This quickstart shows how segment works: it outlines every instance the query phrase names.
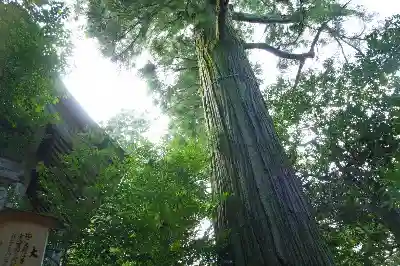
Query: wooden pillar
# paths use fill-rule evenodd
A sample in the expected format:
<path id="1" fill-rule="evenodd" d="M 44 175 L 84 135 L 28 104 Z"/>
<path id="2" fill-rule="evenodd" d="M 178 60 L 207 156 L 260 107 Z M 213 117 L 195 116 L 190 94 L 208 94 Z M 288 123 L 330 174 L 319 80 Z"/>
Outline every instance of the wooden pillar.
<path id="1" fill-rule="evenodd" d="M 22 196 L 20 192 L 22 184 L 21 178 L 24 174 L 24 171 L 22 165 L 18 163 L 5 158 L 0 158 L 0 210 L 6 207 L 12 207 L 9 201 L 10 193 L 10 187 L 14 187 L 13 195 L 18 197 Z"/>
<path id="2" fill-rule="evenodd" d="M 37 152 L 38 148 L 40 144 L 46 136 L 46 127 L 42 126 L 44 127 L 37 128 L 33 136 L 33 139 L 30 145 L 26 148 L 25 155 L 23 161 L 23 166 L 24 172 L 22 180 L 21 179 L 23 186 L 21 193 L 24 195 L 31 181 L 31 177 L 32 169 L 36 169 L 37 163 L 38 163 Z"/>
<path id="3" fill-rule="evenodd" d="M 4 184 L 4 186 L 0 186 L 0 211 L 4 208 L 7 202 L 7 188 Z"/>

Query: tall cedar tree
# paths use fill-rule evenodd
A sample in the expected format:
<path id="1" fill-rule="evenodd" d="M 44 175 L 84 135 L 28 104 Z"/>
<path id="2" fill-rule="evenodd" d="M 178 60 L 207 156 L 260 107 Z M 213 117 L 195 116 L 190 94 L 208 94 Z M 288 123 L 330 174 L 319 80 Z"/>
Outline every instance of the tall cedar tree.
<path id="1" fill-rule="evenodd" d="M 187 124 L 196 127 L 203 118 L 196 113 L 201 94 L 206 127 L 212 149 L 212 184 L 215 197 L 222 197 L 214 220 L 221 265 L 333 265 L 332 258 L 321 238 L 308 202 L 280 143 L 259 88 L 259 84 L 247 56 L 246 49 L 263 49 L 285 60 L 299 62 L 298 78 L 306 59 L 315 57 L 315 48 L 323 38 L 336 37 L 343 33 L 342 24 L 346 17 L 358 17 L 364 14 L 328 0 L 310 1 L 306 3 L 281 3 L 266 1 L 236 1 L 233 6 L 226 1 L 210 0 L 193 1 L 175 0 L 159 0 L 113 1 L 89 0 L 87 11 L 89 33 L 99 39 L 104 53 L 119 61 L 128 62 L 145 49 L 149 49 L 155 63 L 147 64 L 143 72 L 159 95 L 164 108 L 171 111 L 173 122 L 179 111 L 192 119 Z M 251 32 L 243 30 L 249 23 L 262 23 L 267 25 L 266 30 L 268 37 L 265 43 L 247 43 L 243 41 Z M 302 53 L 291 53 L 293 49 L 307 46 L 309 51 Z M 161 75 L 164 81 L 171 74 L 177 80 L 168 84 L 159 80 Z"/>

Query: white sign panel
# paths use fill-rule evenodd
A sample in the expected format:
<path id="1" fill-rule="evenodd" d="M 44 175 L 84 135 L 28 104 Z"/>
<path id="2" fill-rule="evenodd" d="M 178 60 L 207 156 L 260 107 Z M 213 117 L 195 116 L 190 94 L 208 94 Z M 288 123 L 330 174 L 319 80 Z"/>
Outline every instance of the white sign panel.
<path id="1" fill-rule="evenodd" d="M 48 228 L 35 224 L 20 222 L 13 222 L 11 223 L 0 224 L 0 266 L 41 266 L 44 256 L 45 249 L 47 242 L 48 232 Z"/>

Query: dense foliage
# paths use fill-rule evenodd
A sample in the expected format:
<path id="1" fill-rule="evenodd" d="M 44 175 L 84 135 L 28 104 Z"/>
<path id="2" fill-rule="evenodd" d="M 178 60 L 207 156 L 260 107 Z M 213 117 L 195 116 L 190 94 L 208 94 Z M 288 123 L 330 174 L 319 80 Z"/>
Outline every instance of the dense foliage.
<path id="1" fill-rule="evenodd" d="M 0 95 L 2 102 L 0 109 L 2 115 L 1 128 L 1 146 L 10 146 L 14 149 L 29 139 L 31 131 L 27 129 L 45 124 L 51 118 L 44 111 L 46 105 L 57 101 L 58 94 L 54 89 L 57 80 L 65 67 L 65 56 L 69 53 L 68 34 L 64 28 L 63 24 L 68 15 L 68 11 L 61 2 L 54 1 L 46 5 L 39 5 L 32 3 L 13 1 L 0 1 Z M 15 139 L 16 127 L 20 134 L 20 138 Z M 9 132 L 11 127 L 13 132 Z M 5 143 L 14 143 L 9 145 Z"/>
<path id="2" fill-rule="evenodd" d="M 399 60 L 400 42 L 400 16 L 394 16 L 365 38 L 366 49 L 363 55 L 353 62 L 339 67 L 334 65 L 332 60 L 326 60 L 323 71 L 311 71 L 303 76 L 298 88 L 291 86 L 290 80 L 280 79 L 277 83 L 266 90 L 266 97 L 273 110 L 275 121 L 281 136 L 293 161 L 316 210 L 317 217 L 339 265 L 395 265 L 398 258 L 397 248 L 399 241 L 399 165 L 398 160 L 400 155 L 399 130 L 399 81 L 398 72 L 400 68 Z"/>
<path id="3" fill-rule="evenodd" d="M 0 52 L 1 76 L 1 97 L 3 102 L 1 112 L 4 118 L 16 127 L 19 119 L 22 124 L 37 122 L 43 112 L 45 105 L 54 101 L 55 94 L 54 89 L 55 80 L 64 68 L 66 47 L 64 46 L 65 38 L 62 23 L 69 13 L 61 3 L 54 2 L 48 8 L 22 5 L 13 2 L 7 3 L 1 2 L 0 7 L 0 19 L 1 48 Z"/>
<path id="4" fill-rule="evenodd" d="M 115 141 L 126 151 L 128 152 L 133 149 L 136 142 L 140 142 L 145 140 L 144 134 L 149 131 L 151 121 L 146 117 L 146 113 L 138 113 L 133 110 L 124 110 L 119 113 L 107 121 L 103 122 L 102 126 L 107 134 Z"/>
<path id="5" fill-rule="evenodd" d="M 190 265 L 195 261 L 200 262 L 212 259 L 212 243 L 207 234 L 203 237 L 198 231 L 207 229 L 198 226 L 208 216 L 211 204 L 207 190 L 207 153 L 204 145 L 198 140 L 186 140 L 176 137 L 161 146 L 155 146 L 144 139 L 129 143 L 130 153 L 124 158 L 118 158 L 113 152 L 112 148 L 102 150 L 93 145 L 93 141 L 87 143 L 87 136 L 82 136 L 74 151 L 64 157 L 62 166 L 44 169 L 41 180 L 46 192 L 44 197 L 55 206 L 52 212 L 59 217 L 65 217 L 68 226 L 62 241 L 69 244 L 67 258 L 68 265 L 173 265 L 181 264 Z M 74 187 L 60 187 L 57 180 L 61 177 L 60 173 L 73 179 Z M 112 133 L 115 137 L 119 131 L 117 127 Z M 119 138 L 129 139 L 127 134 Z M 107 128 L 111 130 L 113 125 L 109 124 Z"/>
<path id="6" fill-rule="evenodd" d="M 153 60 L 141 69 L 142 77 L 148 79 L 155 100 L 171 118 L 171 129 L 167 137 L 158 145 L 147 141 L 145 134 L 150 125 L 149 121 L 128 111 L 123 112 L 103 125 L 105 131 L 115 142 L 107 147 L 100 147 L 104 136 L 103 131 L 95 137 L 88 133 L 77 135 L 72 153 L 61 155 L 59 165 L 51 167 L 40 165 L 41 199 L 51 204 L 50 211 L 66 223 L 65 231 L 50 238 L 50 244 L 58 243 L 65 251 L 63 262 L 72 265 L 209 265 L 229 263 L 217 259 L 226 243 L 214 240 L 209 232 L 204 233 L 206 219 L 217 221 L 216 209 L 232 199 L 230 191 L 214 191 L 214 201 L 209 192 L 210 162 L 217 149 L 205 141 L 205 117 L 201 109 L 208 105 L 201 98 L 205 85 L 201 89 L 199 67 L 203 59 L 194 45 L 196 30 L 207 28 L 209 20 L 220 26 L 206 7 L 219 1 L 103 1 L 91 0 L 87 3 L 88 32 L 100 41 L 104 54 L 129 65 L 146 47 L 150 52 Z M 283 70 L 292 69 L 293 62 L 298 64 L 296 75 L 283 75 L 264 91 L 265 100 L 274 120 L 275 128 L 311 204 L 321 232 L 333 255 L 336 265 L 398 265 L 400 261 L 398 246 L 400 242 L 400 141 L 400 97 L 398 72 L 400 68 L 400 16 L 395 16 L 371 31 L 351 36 L 344 30 L 344 23 L 351 18 L 369 20 L 362 9 L 326 0 L 302 2 L 276 1 L 236 1 L 229 9 L 230 15 L 228 23 L 244 50 L 261 49 L 280 57 L 279 67 Z M 69 12 L 62 3 L 54 2 L 45 5 L 15 2 L 0 2 L 0 95 L 3 100 L 0 110 L 4 124 L 18 129 L 50 122 L 44 107 L 56 102 L 55 82 L 64 68 L 68 40 L 63 24 Z M 342 54 L 347 46 L 356 52 L 354 57 L 345 56 L 342 65 L 334 58 L 326 59 L 320 68 L 303 70 L 305 60 L 315 58 L 317 49 L 331 41 Z M 247 22 L 265 25 L 265 43 L 250 42 L 252 31 Z M 14 150 L 21 141 L 14 138 L 15 146 L 5 134 L 1 141 Z M 280 222 L 271 207 L 272 229 Z M 243 150 L 238 149 L 225 156 L 238 165 L 232 154 L 240 154 Z M 126 153 L 123 158 L 116 150 L 116 145 L 123 147 Z M 242 250 L 252 250 L 254 242 L 249 241 Z M 213 163 L 214 174 L 224 166 Z M 254 198 L 244 198 L 252 205 L 259 202 Z M 297 236 L 283 241 L 289 246 Z M 287 258 L 278 257 L 281 266 Z M 241 201 L 233 206 L 240 210 Z M 282 247 L 274 242 L 276 250 Z M 332 264 L 327 258 L 324 265 Z M 217 79 L 208 84 L 213 87 Z"/>
<path id="7" fill-rule="evenodd" d="M 198 63 L 194 38 L 194 29 L 201 27 L 204 21 L 213 21 L 205 7 L 209 2 L 213 4 L 218 1 L 132 1 L 78 1 L 83 6 L 87 5 L 87 9 L 82 8 L 88 19 L 87 31 L 89 35 L 99 40 L 103 54 L 113 60 L 133 65 L 135 57 L 143 51 L 149 51 L 151 55 L 151 62 L 141 69 L 144 78 L 147 79 L 155 100 L 173 121 L 173 130 L 182 130 L 189 134 L 196 134 L 204 131 L 204 117 L 202 105 Z M 300 1 L 264 1 L 252 0 L 231 2 L 233 25 L 237 33 L 250 43 L 245 44 L 246 51 L 263 50 L 279 57 L 279 67 L 285 69 L 294 64 L 300 64 L 300 73 L 306 59 L 315 58 L 315 50 L 331 42 L 344 46 L 358 48 L 359 40 L 347 35 L 344 29 L 345 22 L 354 19 L 364 21 L 369 19 L 362 7 L 348 7 L 332 0 L 314 1 L 304 4 Z M 265 43 L 251 43 L 254 25 L 248 23 L 256 23 L 258 28 L 264 26 Z M 300 49 L 301 53 L 290 53 Z M 260 72 L 257 68 L 255 63 L 255 71 Z"/>

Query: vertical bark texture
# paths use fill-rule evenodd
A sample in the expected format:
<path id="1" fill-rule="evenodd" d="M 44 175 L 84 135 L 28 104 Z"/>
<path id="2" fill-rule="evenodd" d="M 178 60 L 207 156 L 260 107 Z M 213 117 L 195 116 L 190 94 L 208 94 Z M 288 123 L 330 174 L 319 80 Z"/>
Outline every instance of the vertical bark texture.
<path id="1" fill-rule="evenodd" d="M 332 259 L 321 238 L 309 205 L 279 142 L 253 71 L 245 53 L 242 43 L 237 37 L 232 27 L 228 25 L 219 28 L 219 39 L 215 41 L 215 32 L 204 30 L 198 32 L 196 40 L 206 120 L 213 148 L 213 190 L 218 195 L 228 195 L 217 208 L 216 233 L 220 244 L 225 244 L 220 265 L 247 265 L 251 266 L 272 265 L 314 266 L 333 265 Z"/>

